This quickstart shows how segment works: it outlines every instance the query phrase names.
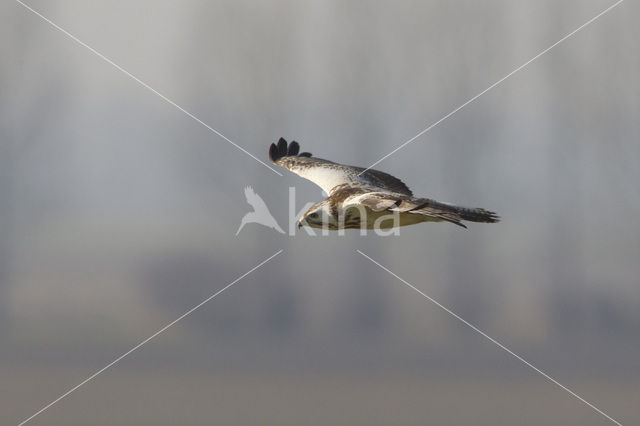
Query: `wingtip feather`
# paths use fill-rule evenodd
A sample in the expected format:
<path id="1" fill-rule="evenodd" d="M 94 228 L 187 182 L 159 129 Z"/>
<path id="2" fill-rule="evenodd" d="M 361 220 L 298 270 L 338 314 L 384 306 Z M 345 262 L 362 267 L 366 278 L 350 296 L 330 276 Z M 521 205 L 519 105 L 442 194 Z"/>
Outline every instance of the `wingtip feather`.
<path id="1" fill-rule="evenodd" d="M 292 141 L 289 145 L 287 153 L 287 155 L 291 156 L 295 156 L 298 155 L 300 147 L 297 141 Z"/>
<path id="2" fill-rule="evenodd" d="M 284 138 L 280 138 L 277 145 L 279 155 L 282 157 L 287 155 L 287 142 Z"/>
<path id="3" fill-rule="evenodd" d="M 313 155 L 308 152 L 299 153 L 300 149 L 299 143 L 295 141 L 288 143 L 285 139 L 281 137 L 277 143 L 271 143 L 269 150 L 269 157 L 270 161 L 275 163 L 280 159 L 287 156 L 310 157 Z"/>
<path id="4" fill-rule="evenodd" d="M 275 162 L 279 159 L 279 153 L 278 148 L 275 143 L 273 143 L 270 145 L 269 152 L 269 157 L 270 161 Z"/>

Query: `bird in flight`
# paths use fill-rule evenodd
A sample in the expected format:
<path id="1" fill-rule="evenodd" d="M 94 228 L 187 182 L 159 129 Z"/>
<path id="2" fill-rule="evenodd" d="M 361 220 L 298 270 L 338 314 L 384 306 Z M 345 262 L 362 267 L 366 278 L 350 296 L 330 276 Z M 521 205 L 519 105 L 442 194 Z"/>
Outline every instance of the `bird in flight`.
<path id="1" fill-rule="evenodd" d="M 397 226 L 404 226 L 424 222 L 438 222 L 447 221 L 466 228 L 464 221 L 490 223 L 498 222 L 499 218 L 496 213 L 480 208 L 468 208 L 435 201 L 431 199 L 415 197 L 410 189 L 399 179 L 381 171 L 340 164 L 314 157 L 309 152 L 300 152 L 299 144 L 295 141 L 289 143 L 281 137 L 277 144 L 271 144 L 269 152 L 270 161 L 291 171 L 321 187 L 330 196 L 309 208 L 298 221 L 298 227 L 305 225 L 312 227 L 332 230 L 349 229 L 386 229 Z M 385 220 L 394 215 L 398 220 Z"/>

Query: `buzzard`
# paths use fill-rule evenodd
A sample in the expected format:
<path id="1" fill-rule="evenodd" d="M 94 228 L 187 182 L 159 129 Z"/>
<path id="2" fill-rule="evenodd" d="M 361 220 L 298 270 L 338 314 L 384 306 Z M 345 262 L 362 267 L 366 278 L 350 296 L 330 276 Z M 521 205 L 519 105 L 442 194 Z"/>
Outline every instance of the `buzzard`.
<path id="1" fill-rule="evenodd" d="M 284 167 L 321 187 L 330 196 L 311 207 L 303 214 L 298 223 L 298 228 L 305 224 L 311 227 L 333 230 L 350 229 L 383 229 L 425 222 L 438 222 L 447 221 L 466 228 L 462 221 L 494 223 L 499 221 L 499 217 L 493 212 L 480 208 L 467 208 L 435 201 L 431 199 L 415 197 L 407 186 L 399 179 L 381 171 L 340 164 L 314 157 L 309 152 L 300 152 L 299 144 L 295 141 L 289 143 L 281 137 L 277 144 L 270 144 L 269 157 L 272 163 Z M 393 217 L 399 220 L 384 220 Z"/>

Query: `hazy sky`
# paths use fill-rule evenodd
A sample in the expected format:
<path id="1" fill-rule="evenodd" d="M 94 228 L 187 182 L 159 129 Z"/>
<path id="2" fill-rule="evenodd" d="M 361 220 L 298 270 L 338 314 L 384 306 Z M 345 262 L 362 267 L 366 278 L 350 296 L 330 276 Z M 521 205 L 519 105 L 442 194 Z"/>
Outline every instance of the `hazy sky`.
<path id="1" fill-rule="evenodd" d="M 242 190 L 249 184 L 261 195 L 282 227 L 287 229 L 289 187 L 296 187 L 296 210 L 323 197 L 319 188 L 282 169 L 279 176 L 22 6 L 9 1 L 0 5 L 0 263 L 0 336 L 0 380 L 8 384 L 0 399 L 13 402 L 0 418 L 14 423 L 279 250 L 283 253 L 168 332 L 154 349 L 131 357 L 131 379 L 141 381 L 139 369 L 152 364 L 185 384 L 198 382 L 187 371 L 298 372 L 386 372 L 389 384 L 400 380 L 396 374 L 457 373 L 451 392 L 470 375 L 491 372 L 495 399 L 514 373 L 532 379 L 536 375 L 355 251 L 361 250 L 449 308 L 560 377 L 570 377 L 630 424 L 634 418 L 628 381 L 637 384 L 640 316 L 640 237 L 636 223 L 640 207 L 640 108 L 638 4 L 627 0 L 376 166 L 403 179 L 416 195 L 498 211 L 504 220 L 498 225 L 472 224 L 467 231 L 449 224 L 423 224 L 402 229 L 399 236 L 290 236 L 250 223 L 235 237 L 242 216 L 250 210 Z M 613 4 L 599 1 L 309 2 L 221 2 L 187 1 L 133 2 L 29 1 L 31 7 L 266 163 L 269 144 L 281 137 L 298 140 L 304 150 L 320 157 L 359 166 L 370 165 Z M 597 423 L 603 419 L 567 395 L 556 394 L 570 405 L 552 408 L 567 423 Z M 50 422 L 78 423 L 71 399 L 66 412 L 51 413 Z M 465 413 L 488 424 L 502 423 L 500 418 L 475 406 Z M 536 387 L 522 385 L 514 398 L 520 402 L 540 395 Z M 193 424 L 207 422 L 205 402 L 194 405 Z M 328 383 L 319 393 L 358 393 L 346 386 Z M 420 410 L 406 407 L 402 423 L 415 425 Z M 390 400 L 403 401 L 403 392 L 391 386 Z M 147 422 L 134 411 L 121 422 Z M 474 401 L 480 391 L 468 386 L 465 401 Z M 433 415 L 460 425 L 471 420 L 452 420 L 442 411 Z M 109 389 L 129 386 L 112 378 Z M 33 397 L 40 380 L 49 384 Z M 265 405 L 262 419 L 273 419 Z"/>

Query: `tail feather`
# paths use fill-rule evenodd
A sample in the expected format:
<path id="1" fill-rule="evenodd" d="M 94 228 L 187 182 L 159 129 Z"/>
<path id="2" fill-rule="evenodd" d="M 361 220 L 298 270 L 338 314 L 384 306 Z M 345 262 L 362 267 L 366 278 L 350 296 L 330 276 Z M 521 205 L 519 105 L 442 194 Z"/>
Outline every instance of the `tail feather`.
<path id="1" fill-rule="evenodd" d="M 462 220 L 474 222 L 489 223 L 495 223 L 500 221 L 500 217 L 494 212 L 486 210 L 482 208 L 475 208 L 457 207 L 458 214 Z"/>
<path id="2" fill-rule="evenodd" d="M 412 213 L 422 214 L 442 220 L 450 222 L 462 227 L 467 228 L 461 221 L 466 221 L 486 223 L 494 223 L 499 222 L 500 218 L 495 212 L 490 211 L 480 208 L 470 208 L 457 206 L 449 204 L 443 203 L 428 199 L 423 199 L 425 202 L 414 208 L 408 211 Z"/>

